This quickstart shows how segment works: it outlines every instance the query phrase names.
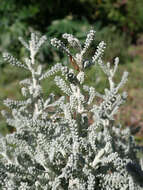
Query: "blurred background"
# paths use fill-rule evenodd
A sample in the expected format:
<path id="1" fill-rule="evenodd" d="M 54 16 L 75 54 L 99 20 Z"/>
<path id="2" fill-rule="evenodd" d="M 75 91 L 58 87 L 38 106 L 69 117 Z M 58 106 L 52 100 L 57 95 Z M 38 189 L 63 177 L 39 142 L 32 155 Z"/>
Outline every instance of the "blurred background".
<path id="1" fill-rule="evenodd" d="M 93 46 L 91 50 L 101 41 L 104 40 L 107 44 L 104 56 L 104 60 L 113 63 L 114 58 L 118 56 L 120 57 L 120 66 L 115 81 L 119 82 L 122 73 L 125 69 L 130 73 L 128 82 L 123 89 L 128 92 L 128 98 L 126 103 L 121 107 L 119 112 L 116 117 L 116 123 L 121 123 L 123 127 L 129 126 L 135 136 L 138 143 L 143 144 L 143 0 L 67 0 L 42 0 L 38 1 L 34 0 L 0 0 L 0 101 L 0 110 L 7 109 L 2 103 L 2 100 L 6 98 L 18 99 L 22 99 L 19 82 L 30 74 L 18 68 L 12 68 L 12 66 L 5 63 L 2 58 L 2 52 L 9 52 L 19 59 L 22 60 L 24 56 L 28 55 L 26 51 L 17 39 L 21 35 L 24 39 L 28 39 L 32 31 L 36 31 L 46 35 L 49 41 L 52 37 L 56 37 L 61 38 L 62 33 L 70 33 L 76 36 L 83 42 L 88 32 L 93 27 L 96 31 L 96 38 Z M 43 66 L 46 71 L 50 67 L 56 62 L 67 62 L 67 57 L 49 45 L 48 41 L 38 55 L 37 59 Z M 90 68 L 87 72 L 88 77 L 86 82 L 90 85 L 94 86 L 99 92 L 103 92 L 104 88 L 108 85 L 105 77 L 102 72 Z M 58 96 L 62 95 L 60 91 L 53 83 L 51 78 L 43 82 L 44 93 L 46 97 L 50 92 L 54 92 Z M 3 134 L 13 132 L 14 129 L 6 124 L 4 119 L 0 114 L 0 132 Z"/>

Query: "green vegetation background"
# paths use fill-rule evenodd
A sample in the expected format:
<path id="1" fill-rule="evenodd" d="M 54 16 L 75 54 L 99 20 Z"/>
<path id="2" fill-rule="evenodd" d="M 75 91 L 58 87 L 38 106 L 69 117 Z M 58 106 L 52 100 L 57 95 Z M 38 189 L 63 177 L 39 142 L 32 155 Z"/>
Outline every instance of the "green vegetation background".
<path id="1" fill-rule="evenodd" d="M 96 31 L 96 39 L 93 48 L 103 39 L 107 44 L 104 57 L 105 61 L 109 61 L 112 63 L 114 58 L 119 55 L 120 59 L 120 65 L 118 74 L 116 80 L 118 81 L 124 69 L 130 72 L 129 80 L 125 87 L 125 88 L 128 93 L 128 99 L 126 104 L 122 106 L 116 118 L 116 123 L 120 122 L 123 126 L 130 126 L 134 135 L 136 133 L 136 138 L 141 144 L 143 141 L 143 64 L 143 13 L 142 9 L 143 5 L 143 0 L 67 0 L 42 0 L 38 1 L 34 0 L 0 0 L 0 110 L 5 108 L 2 103 L 2 100 L 6 98 L 21 99 L 19 80 L 28 77 L 29 73 L 25 73 L 21 69 L 13 68 L 5 63 L 2 58 L 2 52 L 10 52 L 19 59 L 22 60 L 27 53 L 18 41 L 18 37 L 21 36 L 25 39 L 27 39 L 32 31 L 37 31 L 42 34 L 46 34 L 48 39 L 55 37 L 61 38 L 62 33 L 71 33 L 77 36 L 80 40 L 84 40 L 89 29 L 94 28 Z M 68 58 L 51 47 L 49 43 L 47 43 L 38 55 L 37 59 L 43 66 L 46 70 L 52 66 L 56 62 L 68 62 Z M 96 87 L 98 91 L 102 92 L 108 82 L 101 71 L 92 69 L 87 70 L 87 83 Z M 50 78 L 43 83 L 45 97 L 52 91 L 58 96 L 62 94 L 54 84 Z M 5 134 L 14 130 L 10 125 L 8 127 L 1 115 L 0 117 L 0 129 L 1 133 Z"/>

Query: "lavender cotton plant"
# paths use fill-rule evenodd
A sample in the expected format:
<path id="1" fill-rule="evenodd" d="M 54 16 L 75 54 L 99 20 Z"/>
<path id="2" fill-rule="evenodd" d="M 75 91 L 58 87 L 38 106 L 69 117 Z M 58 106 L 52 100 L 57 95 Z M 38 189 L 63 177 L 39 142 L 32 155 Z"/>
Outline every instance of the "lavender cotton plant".
<path id="1" fill-rule="evenodd" d="M 136 155 L 138 150 L 133 138 L 128 128 L 121 130 L 120 126 L 116 127 L 114 124 L 114 116 L 117 112 L 119 107 L 125 100 L 127 96 L 125 92 L 120 95 L 119 90 L 127 80 L 128 73 L 124 71 L 120 84 L 115 84 L 113 78 L 117 70 L 119 59 L 115 58 L 114 67 L 112 68 L 109 63 L 105 64 L 102 60 L 102 56 L 105 48 L 105 43 L 101 42 L 98 46 L 96 52 L 90 60 L 87 59 L 86 54 L 94 38 L 95 34 L 95 30 L 90 30 L 87 36 L 85 43 L 82 45 L 79 40 L 70 34 L 63 34 L 63 38 L 68 42 L 68 47 L 61 41 L 55 38 L 51 40 L 51 44 L 66 53 L 72 66 L 60 64 L 59 62 L 46 72 L 43 72 L 42 67 L 35 61 L 35 57 L 41 46 L 46 40 L 45 36 L 39 37 L 36 33 L 32 33 L 29 43 L 20 38 L 20 41 L 29 52 L 29 58 L 25 58 L 23 63 L 18 60 L 8 53 L 3 53 L 4 60 L 15 66 L 21 67 L 31 73 L 31 77 L 20 82 L 22 86 L 21 92 L 24 97 L 24 101 L 17 101 L 9 99 L 4 100 L 4 104 L 11 110 L 11 114 L 3 110 L 2 113 L 9 125 L 15 127 L 16 131 L 12 134 L 8 134 L 4 137 L 0 137 L 0 189 L 5 190 L 142 190 L 143 173 Z M 96 89 L 85 84 L 86 68 L 91 67 L 96 67 L 97 65 L 101 68 L 107 77 L 109 82 L 109 89 L 105 89 L 104 94 L 100 94 Z M 56 99 L 53 93 L 46 99 L 44 98 L 42 90 L 41 81 L 50 76 L 56 74 L 54 81 L 65 95 Z M 95 104 L 96 97 L 101 98 L 100 104 Z M 72 47 L 75 53 L 71 53 Z"/>

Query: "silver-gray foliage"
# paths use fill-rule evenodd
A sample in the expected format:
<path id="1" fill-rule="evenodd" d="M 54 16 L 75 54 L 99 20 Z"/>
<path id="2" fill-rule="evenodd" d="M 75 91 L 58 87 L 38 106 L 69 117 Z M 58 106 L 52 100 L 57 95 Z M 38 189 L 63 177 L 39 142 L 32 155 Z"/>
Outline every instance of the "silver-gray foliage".
<path id="1" fill-rule="evenodd" d="M 143 172 L 138 164 L 138 160 L 136 156 L 137 151 L 135 142 L 128 129 L 121 130 L 119 126 L 114 126 L 114 116 L 117 112 L 119 107 L 125 100 L 127 96 L 125 92 L 120 95 L 119 90 L 126 81 L 128 73 L 124 71 L 120 84 L 115 84 L 113 78 L 117 70 L 119 59 L 115 59 L 113 69 L 109 63 L 103 63 L 102 56 L 106 45 L 103 41 L 98 45 L 97 49 L 90 61 L 86 59 L 86 53 L 90 46 L 95 36 L 95 31 L 91 30 L 88 34 L 85 43 L 81 44 L 79 40 L 70 34 L 63 34 L 64 41 L 67 39 L 68 47 L 61 41 L 55 38 L 50 41 L 52 45 L 62 50 L 69 58 L 73 68 L 58 63 L 52 67 L 47 72 L 43 72 L 42 66 L 35 62 L 35 57 L 41 46 L 46 40 L 46 36 L 40 37 L 32 32 L 29 43 L 25 42 L 21 37 L 20 40 L 25 47 L 30 53 L 30 57 L 25 59 L 23 64 L 7 52 L 3 54 L 4 60 L 13 65 L 29 71 L 32 77 L 19 82 L 22 86 L 21 93 L 25 97 L 23 101 L 17 101 L 9 99 L 4 100 L 4 104 L 11 110 L 11 114 L 4 111 L 2 112 L 8 124 L 16 128 L 16 132 L 12 133 L 0 138 L 0 188 L 3 190 L 141 190 L 143 176 Z M 105 94 L 100 94 L 96 89 L 85 84 L 86 68 L 96 66 L 100 67 L 108 78 L 109 84 L 109 88 L 105 90 Z M 41 85 L 41 81 L 56 73 L 55 82 L 65 95 L 58 99 L 51 93 L 47 99 L 44 99 Z M 96 97 L 102 100 L 100 104 L 95 104 Z M 77 53 L 73 55 L 70 50 L 72 47 Z"/>

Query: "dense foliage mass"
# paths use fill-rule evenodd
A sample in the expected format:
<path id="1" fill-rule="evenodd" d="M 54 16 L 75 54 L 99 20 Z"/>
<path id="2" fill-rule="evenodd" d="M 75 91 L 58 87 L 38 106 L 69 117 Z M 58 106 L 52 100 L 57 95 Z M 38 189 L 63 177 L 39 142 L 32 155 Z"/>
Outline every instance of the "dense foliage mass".
<path id="1" fill-rule="evenodd" d="M 69 58 L 72 68 L 67 64 L 58 63 L 52 67 L 47 72 L 43 72 L 42 67 L 35 61 L 35 57 L 41 46 L 46 40 L 45 36 L 40 37 L 35 33 L 31 33 L 31 38 L 27 44 L 22 38 L 18 38 L 24 46 L 29 52 L 29 58 L 25 58 L 23 63 L 18 60 L 8 53 L 3 53 L 4 60 L 11 64 L 31 73 L 31 77 L 19 82 L 23 86 L 21 90 L 24 100 L 19 101 L 8 99 L 4 100 L 4 104 L 12 111 L 10 112 L 2 111 L 3 116 L 5 116 L 7 123 L 16 128 L 16 132 L 0 137 L 0 187 L 4 190 L 87 190 L 141 190 L 143 174 L 136 154 L 138 150 L 129 129 L 122 130 L 118 127 L 114 127 L 114 116 L 118 110 L 119 106 L 124 102 L 127 96 L 125 92 L 120 95 L 119 90 L 126 81 L 128 73 L 124 71 L 120 84 L 115 84 L 113 78 L 117 70 L 119 59 L 115 58 L 113 69 L 108 61 L 107 65 L 102 61 L 102 56 L 106 45 L 103 41 L 99 43 L 96 51 L 91 59 L 87 59 L 86 54 L 94 38 L 95 34 L 95 30 L 90 30 L 84 44 L 81 44 L 79 40 L 72 35 L 67 33 L 63 34 L 63 38 L 68 42 L 68 46 L 56 38 L 51 40 L 51 44 L 66 53 Z M 85 84 L 86 72 L 86 68 L 99 66 L 106 75 L 109 82 L 109 88 L 104 90 L 105 94 L 100 94 L 96 89 Z M 41 85 L 41 81 L 56 73 L 55 80 L 56 85 L 62 90 L 65 95 L 57 99 L 54 94 L 50 94 L 48 98 L 44 99 Z M 99 104 L 94 103 L 97 97 L 101 100 Z"/>

